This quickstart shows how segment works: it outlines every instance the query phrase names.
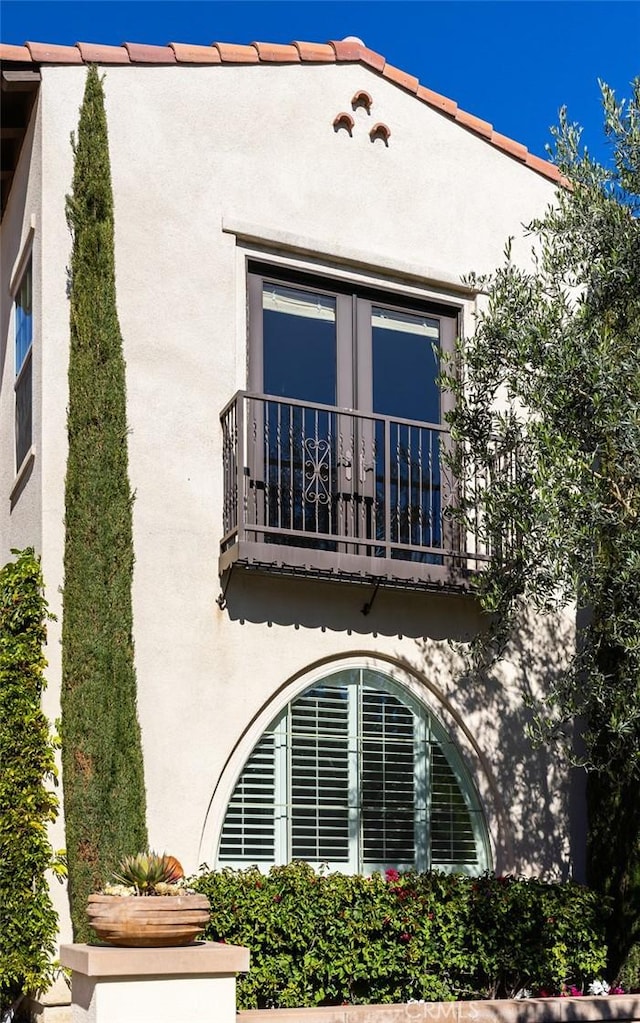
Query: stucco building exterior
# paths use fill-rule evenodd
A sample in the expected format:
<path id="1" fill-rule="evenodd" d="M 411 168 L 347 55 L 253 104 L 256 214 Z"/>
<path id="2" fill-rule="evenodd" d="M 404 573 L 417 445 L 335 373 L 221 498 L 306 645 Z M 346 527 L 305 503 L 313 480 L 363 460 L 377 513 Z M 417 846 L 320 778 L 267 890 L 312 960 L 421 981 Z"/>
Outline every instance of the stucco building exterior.
<path id="1" fill-rule="evenodd" d="M 58 620 L 49 626 L 47 713 L 59 716 L 69 310 L 66 279 L 71 243 L 64 212 L 74 168 L 70 137 L 76 126 L 89 62 L 103 70 L 115 208 L 117 296 L 127 370 L 130 476 L 134 501 L 134 636 L 151 846 L 177 855 L 186 866 L 279 862 L 295 856 L 349 871 L 412 866 L 581 876 L 581 819 L 567 769 L 527 743 L 522 689 L 546 684 L 571 636 L 571 622 L 524 622 L 520 648 L 486 679 L 464 675 L 464 645 L 483 621 L 468 585 L 470 571 L 481 570 L 483 552 L 456 531 L 446 510 L 456 491 L 442 458 L 447 398 L 437 387 L 438 357 L 463 330 L 469 332 L 484 298 L 460 281 L 467 272 L 487 273 L 500 263 L 507 238 L 513 236 L 513 258 L 528 266 L 531 252 L 521 226 L 552 203 L 559 176 L 553 167 L 352 39 L 331 44 L 174 46 L 2 46 L 3 125 L 15 129 L 4 156 L 0 340 L 0 557 L 31 544 L 41 553 L 49 603 Z M 52 841 L 65 845 L 61 816 Z"/>

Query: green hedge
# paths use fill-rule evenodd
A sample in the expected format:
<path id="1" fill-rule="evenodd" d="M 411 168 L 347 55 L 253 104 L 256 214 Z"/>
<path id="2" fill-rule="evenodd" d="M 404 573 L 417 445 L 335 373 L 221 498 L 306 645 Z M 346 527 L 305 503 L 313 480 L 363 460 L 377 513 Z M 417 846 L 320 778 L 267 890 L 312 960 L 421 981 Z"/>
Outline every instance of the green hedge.
<path id="1" fill-rule="evenodd" d="M 512 996 L 524 986 L 534 993 L 558 993 L 564 983 L 580 986 L 603 972 L 606 960 L 601 907 L 595 894 L 574 883 L 552 884 L 533 879 L 484 875 L 478 878 L 436 872 L 356 876 L 316 873 L 310 866 L 302 862 L 272 868 L 267 877 L 254 868 L 203 873 L 190 883 L 210 898 L 212 915 L 206 938 L 247 946 L 251 951 L 251 970 L 238 984 L 238 1008 L 299 1007 L 327 1004 L 404 1002 L 410 999 L 441 1000 Z"/>
<path id="2" fill-rule="evenodd" d="M 31 549 L 16 553 L 17 559 L 0 569 L 0 918 L 0 1013 L 24 994 L 33 993 L 50 983 L 57 930 L 57 916 L 52 906 L 45 872 L 52 864 L 52 853 L 47 834 L 47 824 L 56 818 L 58 801 L 44 783 L 56 777 L 54 749 L 47 720 L 41 709 L 45 661 L 43 650 L 46 637 L 47 606 L 45 602 L 39 561 Z"/>

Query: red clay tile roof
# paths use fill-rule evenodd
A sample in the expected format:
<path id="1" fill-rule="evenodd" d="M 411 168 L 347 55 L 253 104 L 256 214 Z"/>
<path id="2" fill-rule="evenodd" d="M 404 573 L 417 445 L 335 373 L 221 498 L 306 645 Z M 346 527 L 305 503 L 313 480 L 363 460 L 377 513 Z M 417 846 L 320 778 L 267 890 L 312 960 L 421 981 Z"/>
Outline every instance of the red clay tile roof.
<path id="1" fill-rule="evenodd" d="M 567 184 L 559 170 L 551 163 L 529 152 L 525 146 L 495 131 L 492 125 L 458 108 L 456 103 L 420 84 L 417 78 L 387 63 L 384 57 L 369 49 L 355 38 L 325 43 L 293 41 L 290 45 L 261 42 L 243 45 L 214 42 L 209 46 L 171 43 L 166 46 L 154 46 L 136 43 L 126 43 L 118 47 L 78 42 L 74 47 L 28 41 L 24 46 L 0 44 L 0 60 L 6 63 L 35 64 L 77 64 L 93 62 L 103 64 L 161 65 L 278 64 L 353 62 L 364 65 L 417 98 L 421 102 L 438 111 L 536 172 L 556 183 Z"/>

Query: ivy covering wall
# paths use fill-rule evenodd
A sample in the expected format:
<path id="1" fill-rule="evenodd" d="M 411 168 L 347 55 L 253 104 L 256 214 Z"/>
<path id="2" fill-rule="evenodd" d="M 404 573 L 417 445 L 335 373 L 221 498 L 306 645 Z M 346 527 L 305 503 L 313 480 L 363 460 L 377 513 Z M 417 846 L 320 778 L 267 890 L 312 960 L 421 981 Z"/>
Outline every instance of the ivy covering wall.
<path id="1" fill-rule="evenodd" d="M 52 851 L 47 835 L 47 824 L 56 818 L 58 803 L 56 796 L 45 784 L 56 777 L 54 749 L 47 720 L 40 708 L 44 682 L 47 605 L 44 598 L 40 564 L 32 549 L 26 549 L 0 570 L 0 913 L 0 1013 L 24 996 L 47 986 L 51 979 L 57 929 L 57 916 L 52 906 L 45 872 L 52 864 Z"/>
<path id="2" fill-rule="evenodd" d="M 65 819 L 71 910 L 75 940 L 85 940 L 89 934 L 84 912 L 88 895 L 104 882 L 122 856 L 146 848 L 145 798 L 140 730 L 137 715 L 132 620 L 131 588 L 133 567 L 132 498 L 128 476 L 125 367 L 116 305 L 113 204 L 103 84 L 94 66 L 88 70 L 77 135 L 73 142 L 75 162 L 72 193 L 67 200 L 67 217 L 73 238 L 70 285 L 70 338 L 68 436 L 69 445 L 65 498 L 66 521 L 63 610 L 62 751 Z"/>

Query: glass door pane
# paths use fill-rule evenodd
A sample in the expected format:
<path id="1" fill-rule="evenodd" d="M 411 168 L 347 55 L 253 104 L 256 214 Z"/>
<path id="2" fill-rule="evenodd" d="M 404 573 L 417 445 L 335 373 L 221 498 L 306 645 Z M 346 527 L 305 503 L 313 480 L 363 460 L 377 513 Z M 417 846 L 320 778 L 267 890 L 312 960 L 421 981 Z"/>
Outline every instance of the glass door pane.
<path id="1" fill-rule="evenodd" d="M 425 316 L 396 311 L 373 306 L 371 313 L 373 396 L 373 411 L 384 415 L 434 424 L 440 424 L 440 392 L 436 382 L 439 371 L 439 360 L 437 352 L 440 337 L 439 320 Z"/>
<path id="2" fill-rule="evenodd" d="M 332 409 L 309 408 L 310 402 L 335 407 L 337 396 L 337 330 L 336 297 L 265 282 L 262 288 L 262 333 L 263 389 L 267 397 L 264 410 L 264 451 L 267 525 L 299 535 L 292 537 L 290 533 L 285 541 L 299 546 L 327 544 L 310 537 L 335 533 L 335 414 Z M 271 533 L 269 540 L 283 542 L 283 538 Z M 310 534 L 308 541 L 299 534 Z"/>
<path id="3" fill-rule="evenodd" d="M 281 286 L 264 282 L 263 290 L 263 387 L 266 394 L 331 405 L 336 405 L 337 360 L 336 355 L 336 301 L 334 297 Z"/>
<path id="4" fill-rule="evenodd" d="M 373 306 L 371 310 L 372 394 L 373 411 L 390 419 L 376 424 L 376 504 L 389 503 L 390 536 L 385 539 L 393 544 L 391 558 L 441 563 L 441 555 L 420 551 L 423 547 L 438 548 L 442 546 L 442 510 L 439 425 L 441 421 L 440 392 L 437 382 L 439 370 L 440 319 L 425 315 L 409 313 Z"/>

